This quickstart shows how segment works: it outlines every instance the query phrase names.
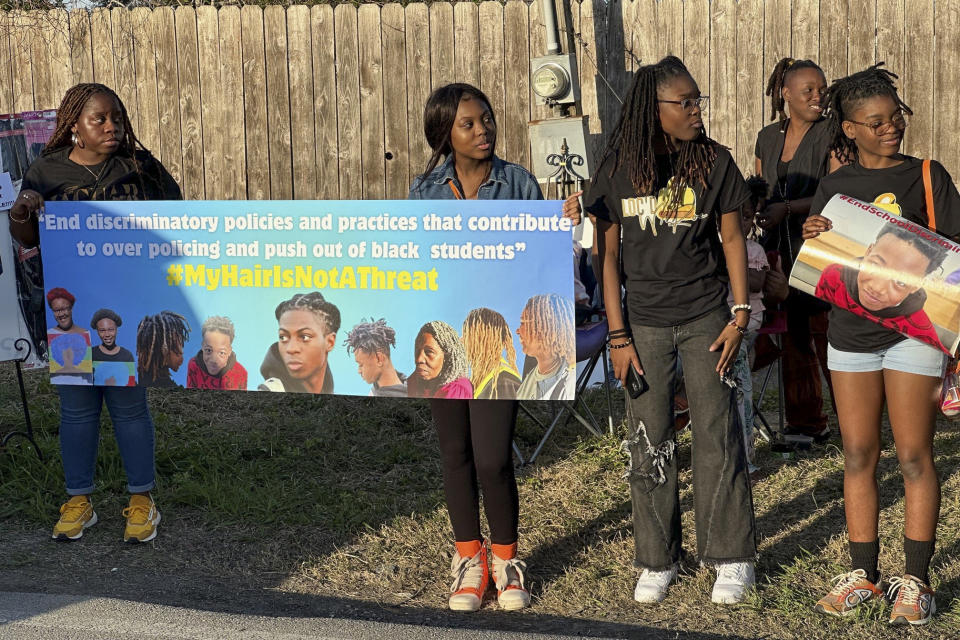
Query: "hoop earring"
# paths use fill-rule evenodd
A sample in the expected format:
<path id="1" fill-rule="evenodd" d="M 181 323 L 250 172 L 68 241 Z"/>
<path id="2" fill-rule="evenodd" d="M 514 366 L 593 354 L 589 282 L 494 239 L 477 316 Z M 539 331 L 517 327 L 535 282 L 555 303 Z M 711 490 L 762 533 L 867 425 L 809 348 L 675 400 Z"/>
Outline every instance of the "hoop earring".
<path id="1" fill-rule="evenodd" d="M 80 148 L 84 148 L 84 145 L 82 143 L 82 139 L 75 133 L 71 133 L 71 142 L 73 146 Z"/>

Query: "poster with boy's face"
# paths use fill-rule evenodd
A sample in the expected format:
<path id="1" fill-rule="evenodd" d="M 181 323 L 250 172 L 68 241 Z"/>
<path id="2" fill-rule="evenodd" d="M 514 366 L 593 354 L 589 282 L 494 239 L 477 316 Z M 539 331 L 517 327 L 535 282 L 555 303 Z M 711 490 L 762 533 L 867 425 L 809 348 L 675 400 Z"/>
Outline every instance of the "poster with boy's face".
<path id="1" fill-rule="evenodd" d="M 931 345 L 947 353 L 955 353 L 960 335 L 960 245 L 876 205 L 838 194 L 828 202 L 821 214 L 832 221 L 832 230 L 804 243 L 790 276 L 789 285 L 880 325 Z"/>

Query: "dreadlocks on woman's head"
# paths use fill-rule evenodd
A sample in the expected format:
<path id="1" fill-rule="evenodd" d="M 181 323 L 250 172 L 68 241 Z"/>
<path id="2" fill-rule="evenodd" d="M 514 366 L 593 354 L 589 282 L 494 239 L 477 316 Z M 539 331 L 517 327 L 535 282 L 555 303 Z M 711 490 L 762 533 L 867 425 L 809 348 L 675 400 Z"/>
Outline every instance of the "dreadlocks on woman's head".
<path id="1" fill-rule="evenodd" d="M 339 330 L 341 321 L 339 309 L 332 303 L 326 300 L 319 290 L 305 294 L 296 294 L 291 298 L 282 302 L 276 307 L 275 316 L 278 321 L 285 312 L 292 310 L 305 310 L 310 311 L 323 322 L 326 328 L 326 333 L 335 333 Z"/>
<path id="2" fill-rule="evenodd" d="M 830 122 L 831 148 L 840 162 L 846 163 L 857 161 L 857 149 L 856 142 L 845 135 L 842 126 L 843 122 L 850 119 L 853 113 L 864 100 L 880 96 L 890 97 L 904 115 L 912 115 L 912 111 L 900 98 L 895 85 L 897 75 L 885 69 L 880 68 L 885 62 L 881 62 L 864 70 L 834 81 L 828 88 L 824 98 L 825 113 Z"/>
<path id="3" fill-rule="evenodd" d="M 508 365 L 516 370 L 516 355 L 512 334 L 502 314 L 488 308 L 479 308 L 469 311 L 463 325 L 463 341 L 471 370 L 471 383 L 475 389 L 479 388 L 481 382 L 498 367 L 505 351 Z"/>
<path id="4" fill-rule="evenodd" d="M 344 342 L 348 355 L 353 351 L 362 351 L 368 354 L 382 353 L 386 356 L 390 357 L 390 348 L 396 346 L 396 331 L 388 326 L 384 318 L 375 321 L 371 318 L 368 322 L 363 320 L 348 333 Z"/>
<path id="5" fill-rule="evenodd" d="M 568 367 L 576 363 L 576 350 L 574 321 L 575 317 L 573 305 L 569 299 L 555 294 L 544 294 L 530 297 L 523 311 L 524 323 L 528 324 L 530 333 L 539 341 L 545 350 L 565 361 Z"/>
<path id="6" fill-rule="evenodd" d="M 166 366 L 166 355 L 175 348 L 182 350 L 188 338 L 191 330 L 184 316 L 171 311 L 164 310 L 157 314 L 144 317 L 138 325 L 136 346 L 137 352 L 138 372 L 142 377 L 145 373 L 149 378 L 158 379 Z"/>
<path id="7" fill-rule="evenodd" d="M 778 116 L 781 121 L 787 118 L 784 108 L 786 103 L 781 92 L 789 76 L 803 69 L 814 69 L 823 74 L 822 68 L 810 59 L 795 59 L 787 57 L 780 60 L 775 67 L 768 80 L 765 95 L 771 96 L 771 121 Z"/>
<path id="8" fill-rule="evenodd" d="M 654 146 L 657 135 L 666 138 L 660 123 L 658 99 L 658 91 L 678 77 L 693 78 L 681 60 L 673 56 L 667 56 L 655 64 L 643 66 L 636 72 L 633 84 L 621 111 L 620 119 L 610 138 L 606 154 L 614 154 L 616 159 L 611 171 L 611 175 L 622 166 L 626 166 L 633 186 L 639 195 L 652 195 L 656 177 L 656 163 Z M 679 142 L 679 154 L 670 190 L 667 209 L 675 211 L 682 205 L 684 192 L 687 187 L 696 184 L 706 186 L 707 177 L 717 157 L 718 144 L 702 133 L 696 140 Z"/>
<path id="9" fill-rule="evenodd" d="M 77 123 L 85 106 L 90 98 L 99 94 L 103 94 L 115 100 L 120 108 L 123 120 L 123 136 L 120 142 L 120 150 L 132 158 L 136 149 L 144 147 L 136 137 L 125 106 L 117 94 L 110 88 L 105 85 L 97 83 L 80 83 L 67 90 L 57 111 L 56 129 L 44 148 L 44 152 L 50 151 L 72 145 L 71 138 L 71 128 Z"/>
<path id="10" fill-rule="evenodd" d="M 467 375 L 467 362 L 465 350 L 459 336 L 453 326 L 441 321 L 434 321 L 423 324 L 415 339 L 415 358 L 424 346 L 426 334 L 432 336 L 443 354 L 443 361 L 441 369 L 432 384 L 439 387 Z"/>

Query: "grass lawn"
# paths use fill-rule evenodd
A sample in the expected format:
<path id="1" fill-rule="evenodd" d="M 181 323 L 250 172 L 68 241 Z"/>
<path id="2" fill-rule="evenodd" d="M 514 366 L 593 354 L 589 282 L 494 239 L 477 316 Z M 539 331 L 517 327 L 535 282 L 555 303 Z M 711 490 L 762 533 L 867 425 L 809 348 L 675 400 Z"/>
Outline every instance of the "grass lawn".
<path id="1" fill-rule="evenodd" d="M 713 574 L 689 558 L 679 582 L 662 605 L 639 605 L 631 599 L 637 572 L 632 566 L 632 529 L 620 424 L 617 435 L 596 440 L 573 423 L 558 432 L 537 463 L 519 473 L 521 505 L 520 547 L 529 566 L 533 608 L 518 614 L 503 614 L 490 602 L 475 616 L 450 616 L 445 609 L 452 536 L 443 502 L 439 457 L 425 402 L 206 392 L 151 392 L 150 401 L 156 423 L 158 488 L 154 493 L 164 518 L 157 540 L 144 546 L 122 545 L 125 475 L 105 416 L 94 503 L 101 521 L 76 544 L 55 544 L 48 536 L 64 494 L 57 439 L 58 401 L 43 372 L 26 376 L 33 420 L 45 463 L 18 440 L 0 451 L 0 589 L 115 596 L 176 605 L 280 615 L 342 615 L 410 622 L 461 621 L 464 626 L 662 638 L 899 638 L 908 631 L 887 626 L 884 605 L 845 620 L 826 619 L 810 609 L 847 565 L 839 439 L 793 461 L 777 458 L 762 444 L 756 456 L 766 475 L 753 487 L 760 546 L 757 590 L 747 603 L 733 608 L 709 603 Z M 942 420 L 935 445 L 944 494 L 932 577 L 939 609 L 933 625 L 909 631 L 913 638 L 960 638 L 960 434 L 954 424 Z M 881 570 L 885 576 L 902 572 L 903 491 L 892 443 L 883 450 L 879 476 L 881 491 Z M 19 398 L 11 365 L 4 364 L 0 373 L 0 434 L 19 423 Z M 681 435 L 684 548 L 695 549 L 689 465 L 689 432 Z M 524 419 L 517 434 L 522 450 L 529 451 L 540 434 Z M 615 396 L 616 422 L 622 421 L 623 399 Z M 603 394 L 594 390 L 590 401 L 600 408 Z"/>

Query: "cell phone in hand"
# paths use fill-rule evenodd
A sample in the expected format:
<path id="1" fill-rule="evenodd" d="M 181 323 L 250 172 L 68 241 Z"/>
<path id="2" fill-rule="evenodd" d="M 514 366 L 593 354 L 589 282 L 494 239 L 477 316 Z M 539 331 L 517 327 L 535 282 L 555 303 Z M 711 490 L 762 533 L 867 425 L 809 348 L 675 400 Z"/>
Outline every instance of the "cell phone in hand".
<path id="1" fill-rule="evenodd" d="M 639 372 L 635 366 L 631 362 L 626 381 L 626 388 L 631 398 L 635 399 L 644 393 L 649 390 L 649 386 L 643 375 Z"/>

